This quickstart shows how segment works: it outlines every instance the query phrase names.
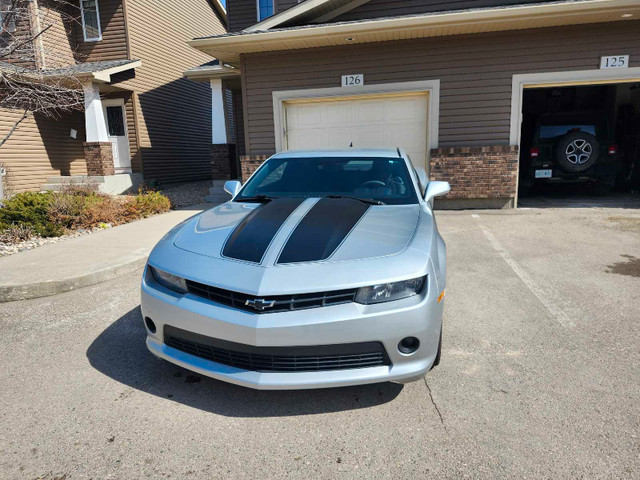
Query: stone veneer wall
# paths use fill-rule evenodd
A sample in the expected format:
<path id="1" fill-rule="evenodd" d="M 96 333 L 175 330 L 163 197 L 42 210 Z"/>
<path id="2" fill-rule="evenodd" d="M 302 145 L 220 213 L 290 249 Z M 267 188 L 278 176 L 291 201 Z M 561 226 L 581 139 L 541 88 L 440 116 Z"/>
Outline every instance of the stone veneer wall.
<path id="1" fill-rule="evenodd" d="M 90 176 L 106 176 L 115 174 L 112 148 L 112 144 L 109 142 L 83 142 L 84 152 L 87 169 L 87 174 Z"/>
<path id="2" fill-rule="evenodd" d="M 240 157 L 241 169 L 241 179 L 242 183 L 246 182 L 253 173 L 263 162 L 272 155 L 245 155 Z"/>
<path id="3" fill-rule="evenodd" d="M 485 147 L 459 147 L 432 149 L 430 159 L 430 180 L 448 181 L 451 186 L 451 192 L 442 199 L 512 199 L 516 197 L 517 187 L 517 177 L 519 157 L 517 146 L 489 146 Z"/>

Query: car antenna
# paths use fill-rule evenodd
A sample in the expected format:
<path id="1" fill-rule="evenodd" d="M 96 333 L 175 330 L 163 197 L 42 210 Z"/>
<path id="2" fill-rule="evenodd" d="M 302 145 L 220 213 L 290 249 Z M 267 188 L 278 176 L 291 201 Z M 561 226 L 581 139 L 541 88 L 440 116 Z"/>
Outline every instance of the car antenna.
<path id="1" fill-rule="evenodd" d="M 353 146 L 353 142 L 351 142 L 349 146 L 351 149 Z"/>

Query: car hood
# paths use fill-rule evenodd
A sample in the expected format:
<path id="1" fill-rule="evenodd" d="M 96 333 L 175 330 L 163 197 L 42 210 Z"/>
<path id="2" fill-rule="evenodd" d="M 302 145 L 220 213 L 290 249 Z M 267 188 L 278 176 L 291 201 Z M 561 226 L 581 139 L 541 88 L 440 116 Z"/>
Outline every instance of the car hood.
<path id="1" fill-rule="evenodd" d="M 299 265 L 319 262 L 330 263 L 397 255 L 407 248 L 414 236 L 419 223 L 421 205 L 368 205 L 353 199 L 293 199 L 281 198 L 264 204 L 228 202 L 205 212 L 185 223 L 174 238 L 174 245 L 180 249 L 203 256 L 235 262 L 247 263 L 262 267 L 281 265 Z"/>

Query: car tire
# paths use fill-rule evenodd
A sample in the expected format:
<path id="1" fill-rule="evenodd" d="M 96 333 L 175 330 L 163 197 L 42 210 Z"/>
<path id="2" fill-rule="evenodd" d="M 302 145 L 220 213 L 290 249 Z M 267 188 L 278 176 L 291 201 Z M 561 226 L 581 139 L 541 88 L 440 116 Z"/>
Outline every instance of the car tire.
<path id="1" fill-rule="evenodd" d="M 442 336 L 442 328 L 441 328 L 437 353 L 436 357 L 432 366 L 431 369 L 439 365 L 441 357 Z"/>
<path id="2" fill-rule="evenodd" d="M 598 158 L 600 150 L 599 143 L 595 136 L 585 132 L 571 132 L 562 137 L 555 146 L 555 158 L 558 166 L 567 173 L 581 173 L 593 166 L 596 162 Z"/>

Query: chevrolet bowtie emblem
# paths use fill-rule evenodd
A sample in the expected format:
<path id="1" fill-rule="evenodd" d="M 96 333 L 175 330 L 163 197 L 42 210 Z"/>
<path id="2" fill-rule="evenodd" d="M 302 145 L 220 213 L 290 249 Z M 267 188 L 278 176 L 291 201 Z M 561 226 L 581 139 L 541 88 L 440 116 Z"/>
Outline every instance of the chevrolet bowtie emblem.
<path id="1" fill-rule="evenodd" d="M 272 308 L 276 302 L 275 300 L 267 300 L 258 298 L 260 299 L 249 299 L 245 301 L 245 305 L 252 307 L 258 311 L 262 311 L 268 308 Z"/>

